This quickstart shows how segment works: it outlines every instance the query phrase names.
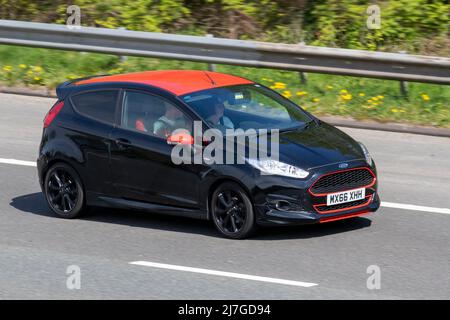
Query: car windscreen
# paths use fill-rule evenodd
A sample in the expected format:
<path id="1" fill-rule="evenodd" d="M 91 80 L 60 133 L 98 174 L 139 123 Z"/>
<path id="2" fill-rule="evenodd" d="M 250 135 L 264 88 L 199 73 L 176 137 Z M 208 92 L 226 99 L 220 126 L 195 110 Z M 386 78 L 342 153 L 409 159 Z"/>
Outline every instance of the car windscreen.
<path id="1" fill-rule="evenodd" d="M 250 85 L 240 85 L 210 89 L 192 93 L 182 96 L 181 99 L 200 115 L 211 126 L 222 130 L 227 129 L 241 129 L 245 130 L 250 129 L 276 129 L 283 130 L 301 126 L 311 121 L 311 117 L 298 106 L 289 100 L 271 90 L 257 84 Z"/>

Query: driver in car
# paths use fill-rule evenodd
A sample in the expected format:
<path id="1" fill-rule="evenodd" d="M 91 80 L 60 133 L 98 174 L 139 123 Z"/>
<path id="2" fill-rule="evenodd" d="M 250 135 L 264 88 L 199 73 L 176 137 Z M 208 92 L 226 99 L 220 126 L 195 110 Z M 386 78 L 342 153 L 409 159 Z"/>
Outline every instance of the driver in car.
<path id="1" fill-rule="evenodd" d="M 225 101 L 224 97 L 220 96 L 216 99 L 213 109 L 213 114 L 208 117 L 207 120 L 210 123 L 216 128 L 221 130 L 221 131 L 225 132 L 226 129 L 234 129 L 234 125 L 232 121 L 228 117 L 224 115 L 225 107 L 224 103 Z"/>

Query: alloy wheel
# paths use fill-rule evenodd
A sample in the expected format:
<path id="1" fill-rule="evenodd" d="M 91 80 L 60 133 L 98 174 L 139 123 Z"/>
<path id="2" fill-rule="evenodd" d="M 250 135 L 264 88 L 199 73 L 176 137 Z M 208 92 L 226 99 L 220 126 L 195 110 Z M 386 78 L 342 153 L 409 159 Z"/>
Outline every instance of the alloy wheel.
<path id="1" fill-rule="evenodd" d="M 51 206 L 56 210 L 60 211 L 64 213 L 68 213 L 72 211 L 76 206 L 78 199 L 78 188 L 73 178 L 70 174 L 62 169 L 58 169 L 53 171 L 48 180 L 48 194 Z"/>
<path id="2" fill-rule="evenodd" d="M 217 222 L 224 231 L 232 233 L 236 233 L 240 231 L 244 227 L 246 219 L 246 208 L 243 200 L 239 193 L 231 190 L 228 190 L 221 192 L 217 195 L 217 199 L 215 205 L 215 217 Z"/>
<path id="3" fill-rule="evenodd" d="M 63 218 L 74 218 L 78 216 L 83 212 L 84 207 L 84 193 L 81 180 L 73 168 L 63 163 L 55 165 L 49 169 L 45 177 L 44 186 L 47 203 L 54 213 Z"/>

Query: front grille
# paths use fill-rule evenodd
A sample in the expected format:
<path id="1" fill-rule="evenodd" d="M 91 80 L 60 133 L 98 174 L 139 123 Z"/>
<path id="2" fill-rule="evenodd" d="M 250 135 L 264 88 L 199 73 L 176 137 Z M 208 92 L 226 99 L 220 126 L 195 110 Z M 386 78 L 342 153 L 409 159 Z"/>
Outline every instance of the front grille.
<path id="1" fill-rule="evenodd" d="M 368 169 L 362 168 L 360 169 L 350 170 L 339 172 L 334 173 L 323 176 L 316 181 L 311 188 L 311 192 L 314 194 L 320 194 L 331 193 L 363 187 L 369 185 L 373 182 L 374 178 Z"/>
<path id="2" fill-rule="evenodd" d="M 330 206 L 322 205 L 316 206 L 316 210 L 321 213 L 325 213 L 330 211 L 341 210 L 354 207 L 363 205 L 368 204 L 372 196 L 368 196 L 364 199 L 363 199 L 351 202 L 334 205 Z"/>

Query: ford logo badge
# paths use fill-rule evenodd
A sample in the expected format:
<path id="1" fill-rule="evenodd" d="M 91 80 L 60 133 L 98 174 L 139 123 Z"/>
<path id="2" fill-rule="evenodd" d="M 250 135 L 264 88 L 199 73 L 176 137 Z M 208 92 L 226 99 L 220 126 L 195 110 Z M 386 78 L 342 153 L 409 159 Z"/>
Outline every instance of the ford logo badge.
<path id="1" fill-rule="evenodd" d="M 341 165 L 340 163 L 338 167 L 341 169 L 344 169 L 348 167 L 348 163 L 341 163 Z"/>

